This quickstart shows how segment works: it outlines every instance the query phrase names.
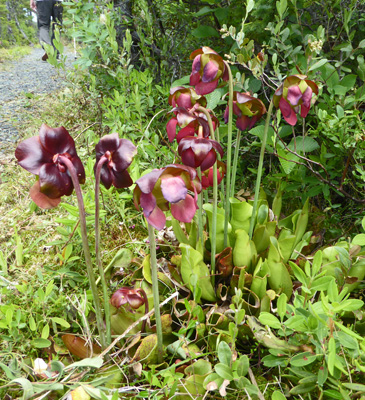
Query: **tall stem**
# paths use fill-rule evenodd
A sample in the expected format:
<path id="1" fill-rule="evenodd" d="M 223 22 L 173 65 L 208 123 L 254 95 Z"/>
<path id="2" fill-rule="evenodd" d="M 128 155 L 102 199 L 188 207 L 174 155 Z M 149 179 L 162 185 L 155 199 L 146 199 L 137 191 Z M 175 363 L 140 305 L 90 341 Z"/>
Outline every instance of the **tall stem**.
<path id="1" fill-rule="evenodd" d="M 198 235 L 202 245 L 202 249 L 204 249 L 204 244 L 203 225 L 203 195 L 202 190 L 198 195 Z M 197 172 L 200 182 L 202 177 L 200 167 L 197 168 Z"/>
<path id="2" fill-rule="evenodd" d="M 232 131 L 233 109 L 233 79 L 231 70 L 228 63 L 224 61 L 225 65 L 228 70 L 229 76 L 229 101 L 228 105 L 229 109 L 228 124 L 228 135 L 227 152 L 226 189 L 226 198 L 224 206 L 225 210 L 224 231 L 224 246 L 227 247 L 228 241 L 228 224 L 230 213 L 230 205 L 229 201 L 230 193 L 231 181 L 230 183 L 231 175 L 231 169 L 232 147 Z"/>
<path id="3" fill-rule="evenodd" d="M 157 343 L 157 352 L 158 364 L 162 363 L 163 359 L 163 340 L 161 319 L 160 312 L 160 308 L 158 282 L 157 268 L 156 249 L 156 243 L 154 233 L 154 228 L 148 223 L 148 228 L 150 251 L 150 262 L 151 268 L 152 288 L 154 304 L 156 325 Z"/>
<path id="4" fill-rule="evenodd" d="M 100 178 L 102 166 L 109 160 L 104 154 L 100 159 L 97 165 L 95 173 L 95 241 L 96 263 L 98 268 L 103 290 L 104 304 L 104 308 L 106 328 L 106 344 L 108 347 L 111 342 L 111 321 L 109 299 L 106 280 L 104 270 L 102 266 L 100 254 L 100 226 L 99 222 L 100 206 L 99 198 L 100 192 Z"/>
<path id="5" fill-rule="evenodd" d="M 241 134 L 241 130 L 238 129 L 237 134 L 236 144 L 234 156 L 232 173 L 231 188 L 230 197 L 234 197 L 235 189 L 235 184 L 237 169 L 238 157 L 240 145 Z"/>
<path id="6" fill-rule="evenodd" d="M 268 131 L 272 113 L 273 107 L 273 101 L 271 101 L 269 107 L 265 123 L 264 131 L 261 148 L 258 168 L 257 175 L 255 190 L 254 201 L 250 223 L 249 234 L 250 239 L 252 239 L 255 222 L 256 212 L 258 201 L 261 181 L 263 165 L 264 156 L 267 138 Z"/>
<path id="7" fill-rule="evenodd" d="M 213 166 L 213 204 L 212 221 L 212 225 L 211 230 L 212 234 L 210 238 L 211 248 L 211 272 L 212 274 L 211 279 L 213 287 L 215 283 L 215 266 L 216 244 L 217 209 L 218 189 L 217 164 L 216 161 Z M 203 107 L 199 107 L 198 110 L 204 113 L 207 118 L 208 123 L 210 130 L 210 135 L 213 141 L 215 139 L 215 134 L 213 125 L 212 120 L 210 114 L 207 109 Z"/>
<path id="8" fill-rule="evenodd" d="M 87 235 L 86 217 L 82 193 L 76 171 L 71 161 L 66 156 L 59 156 L 60 161 L 65 165 L 69 172 L 73 183 L 78 203 L 80 222 L 80 227 L 83 247 L 88 277 L 95 307 L 96 321 L 101 344 L 103 349 L 107 347 L 106 344 L 104 329 L 100 301 L 95 281 L 95 277 L 93 269 Z"/>

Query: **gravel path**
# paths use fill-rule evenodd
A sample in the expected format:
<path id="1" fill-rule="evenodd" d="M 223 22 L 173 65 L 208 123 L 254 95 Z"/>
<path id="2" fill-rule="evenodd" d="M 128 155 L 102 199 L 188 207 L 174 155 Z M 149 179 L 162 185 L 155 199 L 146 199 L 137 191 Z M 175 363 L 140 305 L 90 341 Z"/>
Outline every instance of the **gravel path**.
<path id="1" fill-rule="evenodd" d="M 34 48 L 32 53 L 19 60 L 13 62 L 0 71 L 0 154 L 6 152 L 12 144 L 18 140 L 19 136 L 16 126 L 22 118 L 22 114 L 29 109 L 29 98 L 42 94 L 52 92 L 61 87 L 63 83 L 63 79 L 58 74 L 56 69 L 47 62 L 43 62 L 41 58 L 44 52 L 41 48 Z M 72 53 L 64 52 L 68 57 L 66 66 L 71 67 L 72 58 Z"/>

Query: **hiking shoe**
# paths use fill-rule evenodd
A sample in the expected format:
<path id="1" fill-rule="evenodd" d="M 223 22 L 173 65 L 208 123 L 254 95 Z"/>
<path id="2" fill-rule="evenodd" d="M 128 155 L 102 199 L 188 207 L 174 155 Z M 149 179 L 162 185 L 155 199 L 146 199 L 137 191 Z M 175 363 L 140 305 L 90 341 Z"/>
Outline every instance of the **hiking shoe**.
<path id="1" fill-rule="evenodd" d="M 44 54 L 42 57 L 42 61 L 47 61 L 48 57 L 48 55 L 49 54 L 45 53 Z"/>

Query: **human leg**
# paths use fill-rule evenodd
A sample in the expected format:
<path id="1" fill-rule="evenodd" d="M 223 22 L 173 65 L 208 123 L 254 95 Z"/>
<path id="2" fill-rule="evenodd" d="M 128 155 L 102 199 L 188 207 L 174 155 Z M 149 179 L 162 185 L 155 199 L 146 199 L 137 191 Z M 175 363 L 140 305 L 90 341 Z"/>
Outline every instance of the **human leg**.
<path id="1" fill-rule="evenodd" d="M 62 23 L 63 11 L 62 2 L 53 0 L 52 3 L 53 3 L 52 12 L 52 37 L 51 39 L 53 47 L 55 48 L 53 41 L 55 37 L 54 33 L 55 27 L 56 24 L 60 29 L 62 27 Z M 57 57 L 59 54 L 58 49 L 57 51 Z"/>
<path id="2" fill-rule="evenodd" d="M 52 1 L 37 1 L 37 17 L 38 33 L 39 41 L 43 48 L 44 43 L 51 45 L 50 30 L 52 10 Z"/>

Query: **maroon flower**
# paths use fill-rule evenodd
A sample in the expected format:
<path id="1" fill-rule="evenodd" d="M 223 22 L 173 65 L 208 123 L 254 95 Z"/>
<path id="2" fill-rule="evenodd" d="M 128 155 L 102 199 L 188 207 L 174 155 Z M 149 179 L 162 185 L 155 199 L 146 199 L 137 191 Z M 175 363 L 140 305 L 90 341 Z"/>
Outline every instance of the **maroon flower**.
<path id="1" fill-rule="evenodd" d="M 163 211 L 168 211 L 171 203 L 171 212 L 173 217 L 182 222 L 191 222 L 197 209 L 197 195 L 201 190 L 201 184 L 194 169 L 183 165 L 172 164 L 160 169 L 156 169 L 145 175 L 136 181 L 136 186 L 134 190 L 134 202 L 137 209 L 141 207 L 146 218 L 149 224 L 159 230 L 163 229 L 166 222 L 166 218 Z M 190 191 L 194 193 L 194 198 L 187 192 Z"/>
<path id="2" fill-rule="evenodd" d="M 112 184 L 117 188 L 123 188 L 131 186 L 133 183 L 127 170 L 130 165 L 137 150 L 131 141 L 119 138 L 117 132 L 103 137 L 96 146 L 96 162 L 94 168 L 95 172 L 98 163 L 103 156 L 108 160 L 103 165 L 101 171 L 101 181 L 108 190 Z"/>
<path id="3" fill-rule="evenodd" d="M 282 85 L 277 89 L 273 97 L 273 101 L 275 106 L 280 109 L 284 118 L 290 125 L 294 126 L 297 122 L 297 116 L 296 114 L 300 112 L 301 117 L 305 118 L 309 111 L 313 92 L 318 95 L 318 86 L 313 81 L 305 79 L 306 75 L 293 75 L 286 78 Z"/>
<path id="4" fill-rule="evenodd" d="M 200 167 L 202 172 L 208 169 L 216 162 L 217 156 L 216 152 L 220 152 L 221 158 L 223 155 L 223 150 L 221 146 L 217 141 L 206 138 L 200 137 L 193 137 L 189 136 L 182 139 L 178 147 L 178 152 L 182 159 L 183 164 L 195 168 Z"/>
<path id="5" fill-rule="evenodd" d="M 205 137 L 209 137 L 210 133 L 208 122 L 206 117 L 204 113 L 198 111 L 195 105 L 192 109 L 188 110 L 184 108 L 180 107 L 173 109 L 175 115 L 167 124 L 166 128 L 169 140 L 171 143 L 176 137 L 178 144 L 185 136 L 194 136 L 194 134 L 198 134 L 200 128 L 202 131 L 202 135 Z M 219 124 L 218 120 L 215 116 L 211 116 L 214 131 Z M 176 135 L 176 130 L 178 126 L 182 128 Z"/>
<path id="6" fill-rule="evenodd" d="M 200 95 L 208 94 L 214 91 L 218 85 L 218 82 L 221 77 L 225 81 L 229 80 L 228 71 L 222 59 L 215 51 L 208 47 L 202 47 L 201 49 L 197 49 L 190 55 L 190 59 L 193 59 L 192 70 L 190 77 L 190 85 L 195 86 L 196 93 Z"/>
<path id="7" fill-rule="evenodd" d="M 147 298 L 145 293 L 142 288 L 132 289 L 124 287 L 117 290 L 112 296 L 110 300 L 111 305 L 117 308 L 121 307 L 123 305 L 128 304 L 132 309 L 136 310 L 147 302 Z"/>
<path id="8" fill-rule="evenodd" d="M 207 102 L 205 97 L 197 94 L 195 90 L 191 87 L 187 88 L 181 86 L 177 87 L 170 88 L 170 95 L 168 100 L 169 104 L 173 107 L 180 107 L 184 108 L 188 110 L 192 108 L 197 103 L 202 106 L 206 107 Z"/>
<path id="9" fill-rule="evenodd" d="M 201 181 L 203 189 L 214 186 L 213 185 L 213 167 L 211 167 L 203 172 L 202 171 Z M 226 167 L 224 163 L 218 160 L 217 163 L 217 180 L 218 184 L 221 182 L 224 176 L 226 171 Z"/>
<path id="10" fill-rule="evenodd" d="M 65 127 L 51 128 L 44 123 L 40 129 L 39 136 L 32 137 L 21 142 L 16 149 L 15 154 L 20 166 L 33 174 L 38 175 L 39 179 L 30 190 L 30 196 L 37 205 L 42 208 L 50 208 L 54 207 L 60 202 L 60 198 L 64 195 L 71 195 L 74 187 L 70 176 L 66 167 L 62 161 L 63 156 L 71 161 L 76 171 L 80 183 L 85 183 L 85 171 L 80 159 L 77 155 L 73 138 L 69 134 Z"/>
<path id="11" fill-rule="evenodd" d="M 244 93 L 234 92 L 233 97 L 233 113 L 238 117 L 236 123 L 237 128 L 243 131 L 247 129 L 250 130 L 266 111 L 266 109 L 262 101 L 252 96 L 248 93 Z M 229 107 L 227 106 L 224 116 L 225 123 L 229 122 L 228 121 Z"/>

